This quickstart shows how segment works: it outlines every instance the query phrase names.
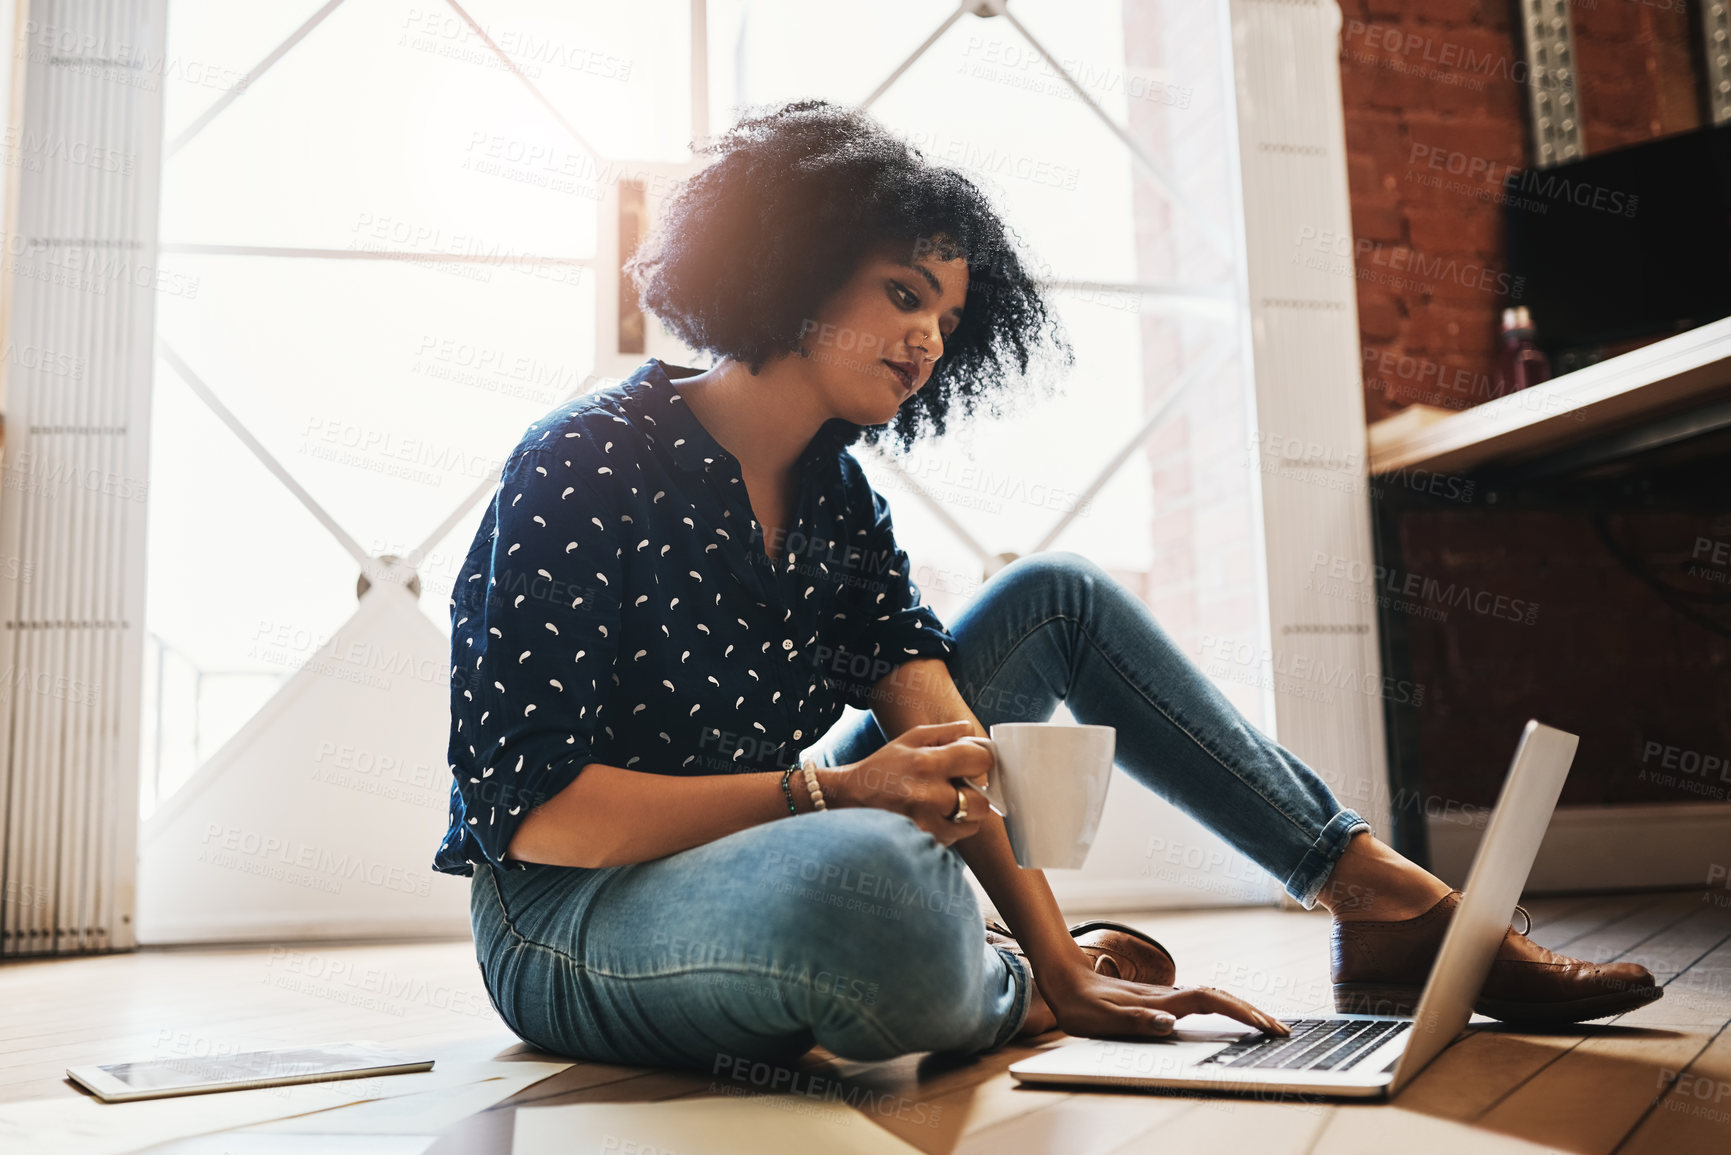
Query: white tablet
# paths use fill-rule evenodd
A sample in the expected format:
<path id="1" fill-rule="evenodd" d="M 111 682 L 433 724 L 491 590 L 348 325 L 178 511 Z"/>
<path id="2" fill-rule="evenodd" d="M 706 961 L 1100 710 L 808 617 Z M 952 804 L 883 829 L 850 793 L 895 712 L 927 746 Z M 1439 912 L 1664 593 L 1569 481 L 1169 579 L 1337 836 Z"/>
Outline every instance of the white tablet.
<path id="1" fill-rule="evenodd" d="M 67 1075 L 104 1101 L 114 1102 L 311 1082 L 426 1071 L 434 1066 L 432 1059 L 420 1059 L 368 1042 L 334 1044 L 68 1068 Z"/>

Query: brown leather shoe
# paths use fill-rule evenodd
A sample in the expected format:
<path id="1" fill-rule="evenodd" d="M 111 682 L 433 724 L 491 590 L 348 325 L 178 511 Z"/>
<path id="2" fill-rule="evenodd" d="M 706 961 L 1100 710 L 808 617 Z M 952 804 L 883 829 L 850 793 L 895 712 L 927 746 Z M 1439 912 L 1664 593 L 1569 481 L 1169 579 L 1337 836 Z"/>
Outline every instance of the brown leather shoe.
<path id="1" fill-rule="evenodd" d="M 1663 991 L 1646 968 L 1632 963 L 1591 963 L 1556 954 L 1509 927 L 1474 1008 L 1480 1014 L 1508 1022 L 1563 1025 L 1627 1012 L 1662 997 Z M 1334 1002 L 1337 1012 L 1412 1016 L 1461 893 L 1453 890 L 1422 915 L 1398 921 L 1335 921 L 1331 937 Z"/>
<path id="2" fill-rule="evenodd" d="M 1069 931 L 1083 951 L 1090 958 L 1094 972 L 1134 982 L 1169 986 L 1174 983 L 1176 975 L 1175 961 L 1163 945 L 1143 932 L 1120 923 L 1098 920 L 1092 920 L 1070 926 Z M 1008 929 L 993 921 L 986 920 L 987 942 L 1026 956 Z"/>

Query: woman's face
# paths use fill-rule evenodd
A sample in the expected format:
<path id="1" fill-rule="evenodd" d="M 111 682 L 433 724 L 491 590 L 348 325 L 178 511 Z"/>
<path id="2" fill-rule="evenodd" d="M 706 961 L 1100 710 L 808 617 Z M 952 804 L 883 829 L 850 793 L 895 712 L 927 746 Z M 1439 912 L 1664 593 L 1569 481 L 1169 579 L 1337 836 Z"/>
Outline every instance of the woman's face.
<path id="1" fill-rule="evenodd" d="M 900 406 L 930 379 L 936 362 L 959 323 L 968 288 L 968 265 L 964 257 L 941 261 L 927 246 L 915 246 L 911 258 L 889 250 L 868 255 L 853 275 L 826 303 L 819 316 L 806 321 L 800 344 L 811 352 L 803 362 L 835 414 L 860 425 L 879 425 L 891 420 Z"/>

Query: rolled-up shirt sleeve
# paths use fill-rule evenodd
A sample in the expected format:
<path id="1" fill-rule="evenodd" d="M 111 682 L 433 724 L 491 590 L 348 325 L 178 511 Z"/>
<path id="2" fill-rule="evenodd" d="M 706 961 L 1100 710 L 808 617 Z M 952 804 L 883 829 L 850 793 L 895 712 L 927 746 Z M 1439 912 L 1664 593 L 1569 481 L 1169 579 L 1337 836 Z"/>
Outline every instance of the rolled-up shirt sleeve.
<path id="1" fill-rule="evenodd" d="M 620 632 L 623 555 L 617 462 L 602 460 L 585 435 L 560 444 L 519 448 L 506 463 L 495 498 L 496 533 L 468 584 L 477 587 L 454 596 L 450 757 L 455 777 L 453 808 L 490 863 L 513 868 L 504 855 L 525 815 L 569 785 L 589 760 L 613 677 Z"/>
<path id="2" fill-rule="evenodd" d="M 932 609 L 922 603 L 919 588 L 912 578 L 909 557 L 896 540 L 889 502 L 861 479 L 871 513 L 855 536 L 853 546 L 847 552 L 847 573 L 853 597 L 830 677 L 846 705 L 869 710 L 872 686 L 902 663 L 921 658 L 946 658 L 954 651 L 955 640 Z"/>

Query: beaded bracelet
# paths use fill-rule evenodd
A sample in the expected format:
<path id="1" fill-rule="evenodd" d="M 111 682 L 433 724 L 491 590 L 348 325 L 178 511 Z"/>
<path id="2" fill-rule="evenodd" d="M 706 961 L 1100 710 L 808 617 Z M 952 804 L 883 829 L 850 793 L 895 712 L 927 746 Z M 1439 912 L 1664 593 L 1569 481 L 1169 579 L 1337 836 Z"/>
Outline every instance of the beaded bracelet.
<path id="1" fill-rule="evenodd" d="M 805 782 L 816 810 L 821 811 L 827 809 L 827 805 L 816 776 L 815 760 L 807 758 L 803 764 Z"/>
<path id="2" fill-rule="evenodd" d="M 784 771 L 781 781 L 781 788 L 786 799 L 790 814 L 798 814 L 793 795 L 789 782 L 791 776 L 796 768 L 791 767 Z"/>

